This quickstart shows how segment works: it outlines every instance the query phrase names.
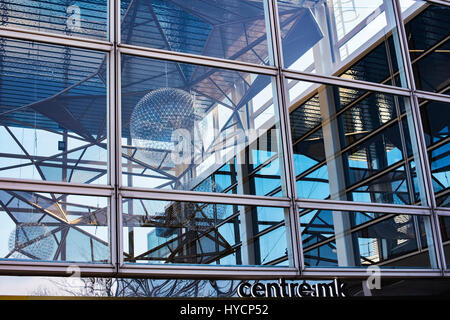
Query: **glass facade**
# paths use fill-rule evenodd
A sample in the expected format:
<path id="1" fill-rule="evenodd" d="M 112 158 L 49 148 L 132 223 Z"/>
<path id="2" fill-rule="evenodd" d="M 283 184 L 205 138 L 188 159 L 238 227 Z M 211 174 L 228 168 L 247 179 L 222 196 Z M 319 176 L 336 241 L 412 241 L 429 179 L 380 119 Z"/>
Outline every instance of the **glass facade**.
<path id="1" fill-rule="evenodd" d="M 9 39 L 3 38 L 0 47 L 2 75 L 0 92 L 1 96 L 1 131 L 2 147 L 0 177 L 30 179 L 42 181 L 59 181 L 90 184 L 108 184 L 107 165 L 108 152 L 107 121 L 107 53 L 34 42 Z"/>
<path id="2" fill-rule="evenodd" d="M 400 81 L 404 76 L 404 68 L 402 67 L 397 27 L 395 21 L 392 2 L 383 0 L 369 1 L 360 0 L 346 1 L 328 1 L 315 5 L 308 5 L 303 1 L 279 1 L 278 5 L 278 13 L 283 51 L 284 67 L 294 70 L 324 75 L 333 75 L 348 79 L 354 79 L 405 87 L 406 83 Z"/>
<path id="3" fill-rule="evenodd" d="M 158 60 L 122 54 L 121 90 L 122 101 L 122 181 L 125 186 L 134 186 L 151 188 L 271 196 L 285 196 L 283 170 L 281 137 L 275 80 L 272 76 Z"/>
<path id="4" fill-rule="evenodd" d="M 1 198 L 0 203 L 2 208 L 1 215 L 2 227 L 1 258 L 10 260 L 63 261 L 97 263 L 106 263 L 111 261 L 110 255 L 109 222 L 110 220 L 108 198 L 104 197 L 22 191 L 18 190 L 0 190 Z"/>
<path id="5" fill-rule="evenodd" d="M 74 263 L 90 275 L 243 279 L 361 276 L 373 265 L 392 276 L 450 276 L 448 241 L 450 212 L 449 189 L 449 66 L 450 6 L 446 1 L 384 0 L 374 1 L 352 0 L 289 1 L 275 0 L 189 1 L 169 0 L 50 1 L 0 0 L 0 274 L 19 268 L 29 273 L 45 265 L 48 275 L 61 275 Z"/>
<path id="6" fill-rule="evenodd" d="M 309 199 L 325 199 L 377 203 L 406 204 L 426 204 L 426 198 L 421 199 L 418 187 L 423 181 L 418 183 L 413 148 L 416 148 L 415 136 L 408 125 L 410 104 L 405 97 L 378 92 L 326 85 L 317 85 L 310 83 L 292 80 L 287 80 L 286 85 L 289 91 L 290 101 L 290 119 L 294 156 L 293 162 L 295 171 L 298 197 Z M 302 98 L 298 91 L 305 87 L 309 88 L 307 97 Z"/>
<path id="7" fill-rule="evenodd" d="M 382 213 L 356 212 L 345 212 L 333 210 L 312 210 L 300 210 L 300 219 L 302 227 L 302 236 L 305 265 L 309 267 L 361 267 L 378 266 L 382 268 L 408 268 L 412 266 L 424 268 L 431 268 L 436 264 L 433 246 L 430 224 L 430 218 L 426 216 Z"/>
<path id="8" fill-rule="evenodd" d="M 233 265 L 288 265 L 287 244 L 288 240 L 285 223 L 286 209 L 282 208 L 184 202 L 124 198 L 122 207 L 123 227 L 123 244 L 126 263 L 161 263 Z"/>
<path id="9" fill-rule="evenodd" d="M 22 28 L 42 32 L 60 34 L 76 37 L 82 37 L 107 40 L 108 31 L 108 0 L 84 0 L 75 2 L 54 0 L 45 1 L 41 0 L 25 0 L 21 1 L 7 0 L 2 0 L 0 4 L 1 21 L 1 25 L 10 28 Z"/>

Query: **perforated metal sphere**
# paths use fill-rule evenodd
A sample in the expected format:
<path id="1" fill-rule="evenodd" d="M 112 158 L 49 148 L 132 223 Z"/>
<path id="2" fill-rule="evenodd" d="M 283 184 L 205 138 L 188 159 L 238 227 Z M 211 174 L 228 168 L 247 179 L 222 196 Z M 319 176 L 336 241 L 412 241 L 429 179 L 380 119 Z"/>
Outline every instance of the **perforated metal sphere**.
<path id="1" fill-rule="evenodd" d="M 8 247 L 10 251 L 21 251 L 29 254 L 41 260 L 51 260 L 55 247 L 55 241 L 51 236 L 50 231 L 47 226 L 37 223 L 21 223 L 16 226 L 16 229 L 11 232 L 8 241 Z"/>
<path id="2" fill-rule="evenodd" d="M 145 95 L 137 104 L 133 110 L 130 119 L 130 133 L 133 144 L 139 148 L 139 152 L 144 156 L 147 163 L 158 166 L 164 158 L 166 154 L 161 150 L 173 150 L 172 133 L 178 129 L 185 129 L 192 132 L 196 118 L 194 111 L 194 103 L 191 95 L 187 92 L 183 90 L 174 88 L 160 88 L 152 91 Z M 165 158 L 170 159 L 170 156 Z"/>

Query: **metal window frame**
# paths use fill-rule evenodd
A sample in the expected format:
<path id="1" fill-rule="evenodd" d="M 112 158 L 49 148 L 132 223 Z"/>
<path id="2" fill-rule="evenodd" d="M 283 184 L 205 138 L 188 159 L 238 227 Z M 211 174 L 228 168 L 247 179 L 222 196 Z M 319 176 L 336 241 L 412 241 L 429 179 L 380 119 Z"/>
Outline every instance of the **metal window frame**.
<path id="1" fill-rule="evenodd" d="M 292 278 L 328 278 L 332 277 L 365 278 L 369 275 L 365 270 L 353 268 L 327 268 L 313 269 L 304 267 L 298 208 L 345 210 L 349 211 L 390 212 L 430 216 L 433 221 L 433 236 L 438 248 L 438 269 L 381 269 L 380 275 L 390 277 L 427 277 L 450 276 L 445 260 L 438 218 L 450 215 L 450 208 L 436 208 L 431 180 L 431 173 L 426 151 L 417 98 L 422 98 L 450 103 L 450 96 L 416 90 L 407 45 L 407 41 L 398 0 L 392 0 L 399 34 L 402 55 L 409 86 L 404 88 L 363 81 L 284 69 L 277 0 L 265 0 L 269 11 L 270 33 L 275 65 L 268 66 L 184 53 L 135 46 L 120 43 L 120 0 L 108 0 L 108 40 L 98 40 L 9 27 L 0 27 L 0 36 L 12 39 L 31 41 L 101 51 L 108 54 L 109 74 L 108 79 L 109 151 L 109 185 L 87 185 L 70 183 L 0 178 L 0 189 L 63 193 L 110 197 L 110 228 L 111 264 L 77 264 L 83 275 L 102 276 L 120 276 L 233 279 L 272 279 L 281 277 Z M 120 60 L 121 54 L 125 54 L 163 60 L 269 75 L 275 77 L 280 119 L 281 136 L 283 141 L 283 162 L 287 196 L 282 198 L 244 195 L 214 194 L 197 192 L 130 188 L 122 186 L 121 161 L 121 91 Z M 286 80 L 289 79 L 361 89 L 398 95 L 411 99 L 416 133 L 420 139 L 421 151 L 420 167 L 426 179 L 428 206 L 407 206 L 339 201 L 301 199 L 297 197 L 291 133 L 289 118 L 289 102 Z M 163 266 L 159 265 L 129 265 L 123 263 L 122 232 L 122 197 L 201 202 L 283 207 L 289 210 L 293 267 L 271 267 L 180 265 Z M 24 261 L 0 261 L 0 273 L 18 275 L 67 275 L 67 268 L 74 263 Z M 426 0 L 431 4 L 450 6 L 446 0 Z"/>
<path id="2" fill-rule="evenodd" d="M 424 217 L 428 217 L 432 221 L 431 209 L 421 208 L 410 209 L 398 207 L 399 208 L 390 207 L 382 210 L 379 206 L 371 206 L 369 203 L 364 206 L 358 206 L 358 208 L 351 204 L 342 205 L 335 201 L 336 207 L 332 208 L 328 205 L 321 207 L 303 202 L 297 206 L 302 209 L 311 210 L 330 210 L 339 214 L 343 213 L 352 212 L 377 213 L 383 214 L 382 220 L 391 216 L 398 216 L 403 215 Z M 305 267 L 304 272 L 308 274 L 323 273 L 327 270 L 333 274 L 341 272 L 345 275 L 352 276 L 352 272 L 359 276 L 362 272 L 369 276 L 371 271 L 363 267 L 343 267 Z M 409 272 L 413 271 L 414 274 L 418 272 L 421 273 L 434 275 L 442 270 L 440 267 L 431 267 L 426 269 L 416 268 L 413 269 L 400 267 L 396 268 L 391 268 L 387 267 L 379 270 L 380 274 L 388 273 L 391 274 Z M 371 224 L 379 222 L 377 221 L 371 221 L 342 231 L 346 234 L 351 234 L 365 228 Z M 312 247 L 321 247 L 322 245 L 332 241 L 335 236 L 331 236 L 322 242 L 312 245 Z M 439 253 L 439 249 L 433 239 L 433 229 L 429 236 L 431 236 L 434 244 L 432 249 L 435 256 Z M 421 250 L 427 251 L 431 248 L 427 248 Z M 413 255 L 419 252 L 411 252 L 412 256 Z M 312 249 L 309 247 L 308 251 Z M 405 257 L 401 256 L 400 259 Z"/>
<path id="3" fill-rule="evenodd" d="M 435 213 L 436 203 L 432 180 L 431 169 L 429 160 L 427 150 L 418 100 L 415 94 L 417 90 L 416 88 L 412 63 L 408 49 L 408 41 L 399 0 L 393 0 L 394 12 L 400 39 L 400 44 L 406 76 L 409 87 L 413 93 L 410 99 L 411 101 L 411 108 L 414 125 L 415 125 L 413 129 L 418 140 L 419 156 L 419 163 L 416 167 L 421 171 L 425 186 L 428 205 L 431 206 L 431 224 L 433 241 L 437 250 L 437 264 L 439 269 L 443 270 L 447 270 L 445 255 L 442 240 L 442 233 L 441 233 L 438 215 Z"/>

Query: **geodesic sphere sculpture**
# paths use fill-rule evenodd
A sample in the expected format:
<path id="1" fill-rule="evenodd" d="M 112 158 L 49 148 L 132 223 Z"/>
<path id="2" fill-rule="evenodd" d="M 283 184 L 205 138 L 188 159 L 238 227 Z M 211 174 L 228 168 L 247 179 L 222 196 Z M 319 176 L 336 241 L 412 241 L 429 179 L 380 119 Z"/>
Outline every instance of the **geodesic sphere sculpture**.
<path id="1" fill-rule="evenodd" d="M 48 227 L 39 223 L 19 223 L 11 233 L 8 240 L 8 247 L 10 251 L 15 251 L 19 253 L 27 253 L 40 260 L 51 260 L 54 253 L 55 247 L 56 245 Z"/>
<path id="2" fill-rule="evenodd" d="M 137 104 L 133 110 L 130 119 L 130 134 L 132 139 L 132 143 L 138 148 L 137 157 L 141 156 L 146 163 L 155 166 L 159 166 L 163 160 L 166 165 L 170 162 L 170 156 L 165 151 L 172 151 L 174 147 L 174 143 L 172 139 L 173 132 L 178 129 L 184 129 L 193 134 L 194 123 L 196 118 L 194 111 L 194 103 L 191 95 L 187 92 L 183 90 L 174 88 L 161 88 L 152 91 L 145 95 Z"/>

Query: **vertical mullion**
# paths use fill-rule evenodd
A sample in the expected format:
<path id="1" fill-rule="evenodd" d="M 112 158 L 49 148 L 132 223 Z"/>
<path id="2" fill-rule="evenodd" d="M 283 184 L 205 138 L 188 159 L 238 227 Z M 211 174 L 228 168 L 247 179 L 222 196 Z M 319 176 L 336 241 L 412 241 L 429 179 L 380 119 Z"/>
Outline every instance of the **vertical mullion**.
<path id="1" fill-rule="evenodd" d="M 409 98 L 412 121 L 414 127 L 412 129 L 417 140 L 418 156 L 418 163 L 416 163 L 416 170 L 420 170 L 423 180 L 427 200 L 427 204 L 431 209 L 431 231 L 434 244 L 434 249 L 437 258 L 436 260 L 437 266 L 443 273 L 446 267 L 438 217 L 435 212 L 436 205 L 432 181 L 431 171 L 420 114 L 420 111 L 417 97 L 415 95 L 416 88 L 414 80 L 414 74 L 412 66 L 412 62 L 409 54 L 408 41 L 400 5 L 399 0 L 391 0 L 393 5 L 393 11 L 399 38 L 400 48 L 408 86 L 413 94 Z"/>
<path id="2" fill-rule="evenodd" d="M 424 179 L 423 180 L 428 205 L 434 208 L 435 206 L 435 202 L 431 179 L 431 173 L 427 156 L 425 140 L 417 102 L 413 93 L 409 100 L 411 107 L 411 116 L 413 120 L 414 128 L 409 128 L 413 130 L 418 142 L 419 162 L 416 166 L 417 170 L 420 170 Z M 412 93 L 416 90 L 414 79 L 414 75 L 408 49 L 407 37 L 402 18 L 400 5 L 397 0 L 391 0 L 393 3 L 393 11 L 398 32 L 401 55 L 403 59 L 404 71 L 406 76 L 407 84 Z"/>
<path id="3" fill-rule="evenodd" d="M 116 38 L 112 39 L 116 45 L 120 43 L 121 43 L 121 0 L 111 0 L 109 1 L 114 1 L 114 21 L 115 37 Z"/>
<path id="4" fill-rule="evenodd" d="M 303 255 L 300 231 L 301 232 L 295 200 L 297 195 L 295 179 L 295 171 L 293 165 L 292 141 L 289 121 L 288 104 L 289 100 L 285 84 L 285 79 L 282 73 L 284 65 L 281 44 L 281 33 L 278 15 L 277 0 L 268 0 L 269 13 L 271 25 L 270 29 L 274 53 L 274 63 L 278 70 L 276 78 L 276 82 L 280 128 L 282 144 L 286 189 L 287 195 L 291 200 L 291 205 L 289 209 L 289 222 L 291 245 L 294 266 L 300 274 L 304 268 Z"/>
<path id="5" fill-rule="evenodd" d="M 418 129 L 420 133 L 419 140 L 420 144 L 423 148 L 420 156 L 423 160 L 424 164 L 424 170 L 426 174 L 426 183 L 429 187 L 429 192 L 431 200 L 430 207 L 431 205 L 431 216 L 430 218 L 432 221 L 433 240 L 435 244 L 435 250 L 438 257 L 438 266 L 444 272 L 447 268 L 440 227 L 439 217 L 436 211 L 436 203 L 432 181 L 431 167 L 430 164 L 424 136 L 423 128 L 420 115 L 420 112 L 416 112 L 416 118 Z M 420 111 L 420 108 L 417 96 L 414 95 L 412 98 L 413 101 L 412 106 L 416 111 Z"/>
<path id="6" fill-rule="evenodd" d="M 114 252 L 115 258 L 114 260 L 117 274 L 120 270 L 122 258 L 121 243 L 122 236 L 121 231 L 121 216 L 122 208 L 119 190 L 121 179 L 121 157 L 120 159 L 121 151 L 120 139 L 121 134 L 120 115 L 120 58 L 118 52 L 118 43 L 120 35 L 120 0 L 110 0 L 110 21 L 110 40 L 113 44 L 110 61 L 113 67 L 111 71 L 111 80 L 114 84 L 114 87 L 111 93 L 114 103 L 112 107 L 112 114 L 114 115 L 112 121 L 112 126 L 114 129 L 114 136 L 111 144 L 114 146 L 112 156 L 113 160 L 112 164 L 112 168 L 114 179 L 112 182 L 114 187 L 114 194 L 113 198 L 114 204 L 114 219 L 115 227 L 112 231 L 115 239 L 114 242 Z"/>
<path id="7" fill-rule="evenodd" d="M 115 62 L 114 45 L 108 53 L 108 61 L 107 65 L 108 69 L 108 82 L 107 86 L 108 94 L 108 107 L 107 111 L 108 123 L 108 165 L 107 169 L 108 175 L 108 184 L 113 187 L 115 186 L 116 175 L 115 168 L 115 138 L 116 134 L 115 121 L 115 110 L 116 100 L 115 94 L 116 90 L 115 75 Z M 115 268 L 117 264 L 117 242 L 116 231 L 117 227 L 116 222 L 117 222 L 116 217 L 117 207 L 115 194 L 115 190 L 109 200 L 109 229 L 110 245 L 111 263 Z M 115 0 L 108 0 L 107 11 L 108 9 L 108 39 L 110 42 L 114 42 L 115 34 L 115 21 L 114 17 L 115 7 Z"/>
<path id="8" fill-rule="evenodd" d="M 118 244 L 117 248 L 118 266 L 118 273 L 124 262 L 123 253 L 123 239 L 122 216 L 122 212 L 123 208 L 122 203 L 122 197 L 120 191 L 122 184 L 122 130 L 122 116 L 121 109 L 122 111 L 121 88 L 121 72 L 122 68 L 121 61 L 121 55 L 118 46 L 121 40 L 121 17 L 120 4 L 121 0 L 115 0 L 116 9 L 115 16 L 115 27 L 116 34 L 114 46 L 115 50 L 116 75 L 116 84 L 117 88 L 116 93 L 116 153 L 115 152 L 116 160 L 116 184 L 115 188 L 116 192 L 117 214 L 117 240 Z"/>
<path id="9" fill-rule="evenodd" d="M 284 60 L 282 52 L 282 45 L 281 32 L 280 25 L 278 17 L 279 17 L 278 12 L 277 0 L 266 0 L 270 2 L 269 3 L 271 22 L 271 33 L 273 41 L 274 46 L 274 50 L 275 66 L 280 70 L 284 69 Z M 281 71 L 278 72 L 281 74 Z"/>
<path id="10" fill-rule="evenodd" d="M 109 151 L 109 162 L 108 166 L 109 176 L 109 184 L 115 189 L 110 199 L 110 221 L 111 247 L 112 257 L 111 261 L 115 266 L 117 262 L 117 235 L 116 231 L 117 227 L 117 222 L 116 181 L 117 177 L 116 170 L 116 138 L 117 132 L 115 124 L 116 114 L 116 101 L 115 93 L 116 91 L 115 74 L 116 65 L 115 60 L 115 52 L 114 49 L 108 53 L 109 79 L 109 106 L 108 110 L 109 116 L 109 128 L 110 128 L 108 137 L 109 141 L 108 145 Z"/>

